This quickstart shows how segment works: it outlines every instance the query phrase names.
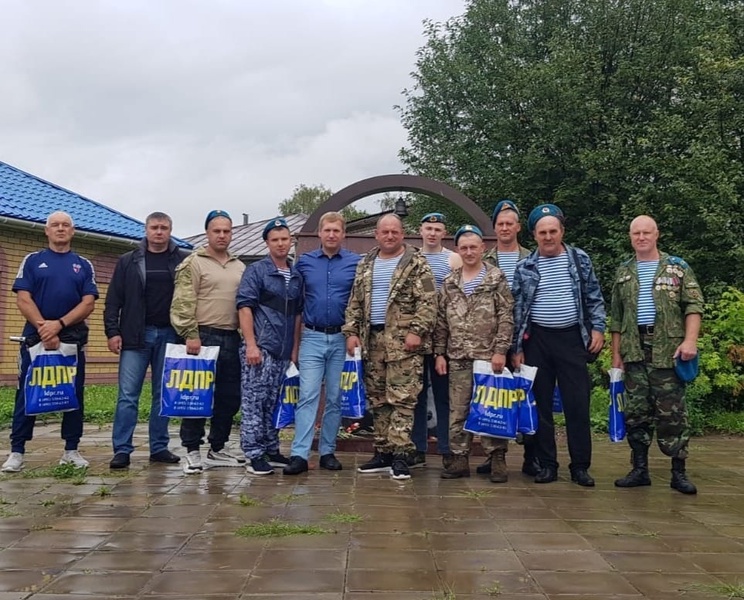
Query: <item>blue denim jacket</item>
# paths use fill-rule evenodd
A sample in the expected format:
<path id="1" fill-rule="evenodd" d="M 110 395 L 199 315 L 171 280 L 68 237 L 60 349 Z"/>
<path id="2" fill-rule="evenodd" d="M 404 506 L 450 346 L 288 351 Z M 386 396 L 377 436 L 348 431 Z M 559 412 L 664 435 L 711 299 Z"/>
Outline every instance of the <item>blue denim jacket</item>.
<path id="1" fill-rule="evenodd" d="M 303 281 L 301 274 L 290 264 L 291 276 L 288 286 L 283 276 L 277 269 L 269 256 L 245 268 L 237 293 L 236 302 L 238 310 L 245 307 L 253 309 L 254 333 L 257 345 L 275 357 L 286 360 L 290 359 L 294 343 L 295 317 L 303 311 L 302 293 Z"/>
<path id="2" fill-rule="evenodd" d="M 574 298 L 577 304 L 581 335 L 587 347 L 591 341 L 591 332 L 587 326 L 587 322 L 591 322 L 591 329 L 604 333 L 606 325 L 605 305 L 600 286 L 589 257 L 583 250 L 564 244 L 569 260 L 569 269 L 572 277 Z M 531 310 L 540 277 L 538 269 L 538 251 L 536 250 L 517 264 L 512 289 L 515 302 L 514 307 L 514 337 L 512 345 L 512 352 L 523 352 L 523 340 L 529 336 L 531 321 Z M 585 294 L 584 302 L 580 302 L 581 286 L 580 276 L 583 281 Z M 579 263 L 578 266 L 574 259 L 574 251 Z M 584 315 L 584 304 L 589 314 Z"/>

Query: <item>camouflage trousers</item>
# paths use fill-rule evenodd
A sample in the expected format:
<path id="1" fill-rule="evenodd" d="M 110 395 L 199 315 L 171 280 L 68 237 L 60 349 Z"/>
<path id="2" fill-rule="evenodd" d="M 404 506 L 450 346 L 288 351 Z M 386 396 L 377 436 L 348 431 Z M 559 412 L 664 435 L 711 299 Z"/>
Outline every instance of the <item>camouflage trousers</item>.
<path id="1" fill-rule="evenodd" d="M 645 362 L 625 363 L 625 383 L 626 395 L 624 411 L 628 441 L 631 447 L 635 444 L 650 446 L 655 429 L 659 448 L 666 455 L 673 458 L 687 459 L 688 454 L 687 447 L 689 442 L 690 432 L 684 399 L 685 385 L 671 368 L 661 369 L 651 367 L 651 343 L 644 343 Z"/>
<path id="2" fill-rule="evenodd" d="M 454 455 L 470 455 L 473 434 L 464 430 L 464 425 L 468 416 L 473 390 L 473 360 L 450 360 L 448 368 L 449 378 L 450 408 L 450 418 L 449 437 L 450 449 Z M 496 449 L 508 451 L 508 440 L 484 436 L 480 436 L 481 445 L 486 455 L 491 455 Z"/>
<path id="3" fill-rule="evenodd" d="M 364 380 L 368 401 L 371 406 L 374 422 L 374 445 L 376 450 L 382 453 L 394 453 L 399 454 L 412 452 L 414 448 L 411 438 L 414 411 L 422 384 L 423 370 L 423 355 L 414 355 L 399 361 L 385 362 L 384 333 L 371 331 L 369 339 L 369 347 L 364 365 L 365 371 Z"/>

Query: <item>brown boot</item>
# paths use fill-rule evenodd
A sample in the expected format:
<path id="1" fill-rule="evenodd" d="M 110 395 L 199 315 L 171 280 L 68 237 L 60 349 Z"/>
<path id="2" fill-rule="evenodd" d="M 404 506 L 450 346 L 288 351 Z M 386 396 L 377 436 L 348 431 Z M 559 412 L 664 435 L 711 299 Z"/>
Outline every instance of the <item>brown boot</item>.
<path id="1" fill-rule="evenodd" d="M 497 449 L 492 454 L 490 481 L 494 483 L 503 483 L 508 481 L 508 475 L 507 466 L 505 460 L 505 449 Z"/>
<path id="2" fill-rule="evenodd" d="M 442 471 L 441 478 L 446 479 L 453 479 L 465 477 L 470 477 L 470 473 L 468 456 L 464 455 L 453 455 L 451 463 Z"/>

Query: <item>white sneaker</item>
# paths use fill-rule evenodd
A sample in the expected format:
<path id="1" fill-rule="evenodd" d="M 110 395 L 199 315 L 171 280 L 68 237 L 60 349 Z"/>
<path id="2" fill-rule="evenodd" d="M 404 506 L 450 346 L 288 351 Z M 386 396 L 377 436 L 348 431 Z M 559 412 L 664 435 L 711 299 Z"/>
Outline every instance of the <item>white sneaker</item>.
<path id="1" fill-rule="evenodd" d="M 78 450 L 65 450 L 62 457 L 59 461 L 59 465 L 71 464 L 78 468 L 86 468 L 89 466 L 89 462 L 79 454 Z"/>
<path id="2" fill-rule="evenodd" d="M 210 449 L 204 461 L 204 465 L 207 467 L 236 467 L 245 465 L 246 461 L 245 457 L 239 457 L 232 454 L 224 448 L 221 451 L 217 451 Z"/>
<path id="3" fill-rule="evenodd" d="M 0 468 L 0 472 L 15 473 L 19 472 L 23 469 L 24 465 L 24 454 L 17 452 L 11 452 L 6 460 Z"/>
<path id="4" fill-rule="evenodd" d="M 199 450 L 193 450 L 195 451 L 188 452 L 184 458 L 183 465 L 182 465 L 184 474 L 188 474 L 201 473 L 203 470 L 201 455 Z"/>

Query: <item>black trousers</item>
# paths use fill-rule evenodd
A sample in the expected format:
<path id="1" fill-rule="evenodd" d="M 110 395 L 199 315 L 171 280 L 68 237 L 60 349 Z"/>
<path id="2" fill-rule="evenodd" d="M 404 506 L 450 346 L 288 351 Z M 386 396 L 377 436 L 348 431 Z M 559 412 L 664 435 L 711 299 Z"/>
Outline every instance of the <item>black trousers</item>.
<path id="1" fill-rule="evenodd" d="M 219 346 L 220 350 L 218 358 L 214 391 L 213 413 L 208 440 L 212 449 L 216 451 L 222 450 L 229 438 L 234 417 L 240 408 L 240 386 L 241 368 L 239 354 L 240 337 L 237 331 L 222 330 L 210 327 L 199 327 L 199 335 L 203 346 Z M 202 418 L 184 418 L 180 428 L 181 444 L 190 452 L 198 449 L 203 443 L 206 419 Z"/>
<path id="2" fill-rule="evenodd" d="M 591 463 L 592 446 L 589 415 L 590 395 L 590 379 L 587 367 L 588 352 L 585 347 L 578 325 L 560 329 L 548 328 L 532 324 L 530 336 L 524 343 L 525 363 L 538 368 L 536 379 L 533 385 L 539 416 L 539 423 L 535 439 L 536 454 L 543 468 L 548 467 L 558 468 L 552 405 L 553 390 L 557 379 L 561 393 L 566 424 L 571 470 L 588 469 Z"/>

